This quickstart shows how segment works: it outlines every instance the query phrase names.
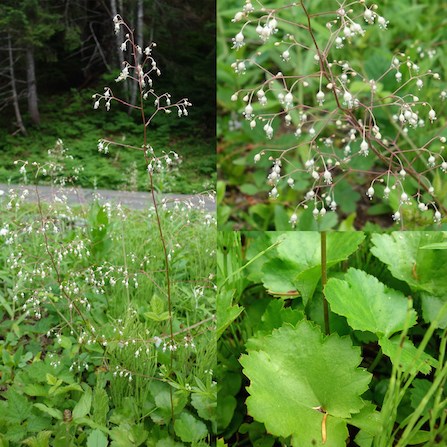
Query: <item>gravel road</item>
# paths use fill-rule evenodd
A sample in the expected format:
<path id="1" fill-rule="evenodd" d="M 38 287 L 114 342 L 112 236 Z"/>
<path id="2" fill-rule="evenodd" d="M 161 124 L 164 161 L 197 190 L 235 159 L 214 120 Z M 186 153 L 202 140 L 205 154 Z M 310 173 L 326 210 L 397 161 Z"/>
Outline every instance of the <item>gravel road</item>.
<path id="1" fill-rule="evenodd" d="M 49 186 L 38 186 L 37 190 L 41 200 L 48 202 L 54 202 L 57 196 L 65 195 L 69 204 L 86 204 L 92 201 L 95 197 L 99 198 L 100 203 L 104 203 L 108 202 L 119 203 L 130 208 L 137 209 L 146 209 L 151 205 L 152 201 L 151 194 L 147 192 L 138 192 L 120 191 L 99 189 L 71 188 L 56 188 Z M 207 211 L 214 212 L 216 209 L 215 201 L 207 195 L 202 196 L 196 195 L 174 194 L 163 194 L 161 198 L 166 199 L 167 203 L 176 201 L 187 202 L 191 202 L 196 205 L 199 205 L 200 201 L 204 200 L 204 206 Z M 37 200 L 36 186 L 32 185 L 31 186 L 0 184 L 0 195 L 2 190 L 6 195 L 9 190 L 22 191 L 26 189 L 30 192 L 26 200 L 32 202 Z"/>

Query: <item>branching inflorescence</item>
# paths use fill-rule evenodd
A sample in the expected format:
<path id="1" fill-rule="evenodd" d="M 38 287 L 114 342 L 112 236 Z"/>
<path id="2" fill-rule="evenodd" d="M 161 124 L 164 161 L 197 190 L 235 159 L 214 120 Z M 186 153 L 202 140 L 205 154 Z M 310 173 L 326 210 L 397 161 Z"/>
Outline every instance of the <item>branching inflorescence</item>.
<path id="1" fill-rule="evenodd" d="M 431 212 L 435 223 L 439 223 L 445 210 L 433 182 L 434 177 L 447 172 L 447 159 L 444 153 L 446 138 L 435 125 L 440 110 L 419 96 L 426 84 L 436 88 L 441 75 L 430 70 L 422 73 L 416 62 L 402 53 L 390 54 L 385 71 L 373 78 L 370 70 L 349 63 L 350 48 L 364 39 L 368 29 L 375 25 L 384 33 L 390 23 L 379 14 L 377 5 L 367 5 L 363 0 L 347 2 L 329 2 L 335 8 L 330 11 L 312 10 L 311 2 L 301 1 L 273 9 L 247 0 L 241 11 L 235 14 L 233 21 L 243 25 L 232 40 L 233 49 L 251 55 L 236 60 L 232 66 L 243 82 L 245 73 L 250 72 L 250 79 L 262 79 L 254 85 L 249 85 L 233 94 L 231 100 L 242 101 L 242 113 L 252 129 L 262 125 L 267 141 L 291 129 L 296 138 L 296 144 L 285 148 L 266 148 L 254 156 L 255 163 L 267 155 L 272 164 L 267 180 L 271 188 L 269 195 L 273 200 L 279 197 L 282 186 L 293 188 L 297 179 L 308 184 L 309 188 L 290 215 L 290 223 L 295 227 L 301 208 L 312 207 L 314 218 L 321 219 L 328 210 L 336 211 L 343 194 L 337 195 L 337 185 L 344 179 L 355 178 L 361 192 L 371 200 L 381 195 L 393 208 L 393 220 L 402 223 L 405 208 L 417 207 L 420 212 Z M 413 137 L 418 131 L 425 138 L 422 144 Z M 444 89 L 436 95 L 443 101 L 447 96 Z M 287 71 L 278 71 L 278 66 L 286 67 Z"/>
<path id="2" fill-rule="evenodd" d="M 110 87 L 105 87 L 103 94 L 92 95 L 95 100 L 94 106 L 97 110 L 103 101 L 108 112 L 112 101 L 116 101 L 140 112 L 143 129 L 143 143 L 141 148 L 135 148 L 143 151 L 149 177 L 152 196 L 160 238 L 163 246 L 165 261 L 168 307 L 169 312 L 171 341 L 171 352 L 175 347 L 173 338 L 172 313 L 169 267 L 169 256 L 167 244 L 162 229 L 155 192 L 153 176 L 155 172 L 168 168 L 173 164 L 180 161 L 179 155 L 172 151 L 158 156 L 148 141 L 147 128 L 159 112 L 171 113 L 175 108 L 179 117 L 188 115 L 188 109 L 192 104 L 185 98 L 173 103 L 171 101 L 171 95 L 167 93 L 157 94 L 153 88 L 153 76 L 161 76 L 161 72 L 151 52 L 157 46 L 153 42 L 143 49 L 137 44 L 133 32 L 118 14 L 113 20 L 117 35 L 123 26 L 125 39 L 121 46 L 122 51 L 130 51 L 131 62 L 125 61 L 121 71 L 115 81 L 120 82 L 129 79 L 137 83 L 139 90 L 139 104 L 131 104 L 115 96 Z M 109 145 L 118 143 L 103 139 L 98 141 L 98 151 L 103 152 L 108 152 Z M 146 104 L 149 100 L 153 100 L 153 107 L 149 114 L 146 110 Z"/>

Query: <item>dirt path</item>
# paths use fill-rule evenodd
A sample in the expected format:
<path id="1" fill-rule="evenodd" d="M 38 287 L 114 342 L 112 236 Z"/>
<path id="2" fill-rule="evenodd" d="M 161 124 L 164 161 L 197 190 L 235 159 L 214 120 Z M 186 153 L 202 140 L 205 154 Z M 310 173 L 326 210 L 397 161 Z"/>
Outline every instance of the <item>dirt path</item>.
<path id="1" fill-rule="evenodd" d="M 151 193 L 145 192 L 137 192 L 121 191 L 98 189 L 97 190 L 81 188 L 56 188 L 49 186 L 37 186 L 38 194 L 42 200 L 54 202 L 58 196 L 65 195 L 69 204 L 87 204 L 97 197 L 101 203 L 111 202 L 115 203 L 119 203 L 127 207 L 135 209 L 146 209 L 151 205 L 152 201 Z M 174 203 L 175 201 L 188 202 L 198 205 L 203 199 L 205 209 L 210 212 L 214 212 L 216 208 L 215 202 L 208 196 L 177 194 L 163 194 L 161 198 L 166 199 L 167 203 Z M 0 183 L 0 195 L 2 190 L 6 195 L 9 190 L 20 191 L 27 189 L 29 193 L 27 200 L 33 202 L 37 201 L 36 187 L 33 185 L 9 185 Z"/>

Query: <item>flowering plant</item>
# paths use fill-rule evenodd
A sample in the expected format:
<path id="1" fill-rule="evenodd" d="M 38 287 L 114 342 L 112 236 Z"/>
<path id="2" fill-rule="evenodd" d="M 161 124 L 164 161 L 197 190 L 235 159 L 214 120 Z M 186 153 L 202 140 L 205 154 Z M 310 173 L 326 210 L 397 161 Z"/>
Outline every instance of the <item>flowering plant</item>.
<path id="1" fill-rule="evenodd" d="M 230 97 L 241 107 L 243 117 L 251 129 L 261 128 L 267 142 L 253 154 L 255 164 L 266 158 L 271 162 L 267 178 L 270 199 L 277 199 L 286 194 L 283 187 L 295 189 L 297 184 L 305 191 L 290 208 L 289 223 L 295 227 L 303 210 L 310 209 L 315 219 L 322 220 L 328 211 L 336 212 L 342 203 L 346 183 L 373 203 L 381 196 L 388 205 L 393 220 L 403 225 L 408 210 L 415 209 L 431 217 L 432 223 L 440 223 L 445 210 L 444 194 L 439 186 L 447 169 L 447 159 L 444 152 L 446 139 L 439 125 L 440 104 L 447 96 L 447 91 L 442 89 L 440 73 L 418 66 L 424 51 L 420 48 L 418 57 L 399 51 L 363 64 L 349 62 L 355 47 L 366 48 L 367 42 L 374 38 L 374 33 L 386 33 L 390 23 L 381 14 L 377 5 L 361 1 L 330 2 L 329 7 L 303 1 L 277 6 L 248 1 L 234 14 L 233 21 L 239 30 L 232 39 L 232 46 L 237 58 L 231 65 L 242 86 Z M 276 144 L 275 137 L 291 132 L 296 140 L 286 146 Z"/>

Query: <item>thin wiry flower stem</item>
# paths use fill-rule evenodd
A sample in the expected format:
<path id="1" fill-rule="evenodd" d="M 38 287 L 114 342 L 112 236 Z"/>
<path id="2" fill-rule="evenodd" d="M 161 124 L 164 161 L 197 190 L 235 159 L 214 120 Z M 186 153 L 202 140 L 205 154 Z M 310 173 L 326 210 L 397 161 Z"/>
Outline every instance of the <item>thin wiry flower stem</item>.
<path id="1" fill-rule="evenodd" d="M 52 251 L 51 251 L 45 226 L 44 222 L 45 218 L 43 214 L 42 204 L 38 188 L 37 181 L 35 185 L 35 189 L 37 200 L 37 204 L 40 217 L 40 221 L 41 229 L 44 239 L 44 244 L 46 253 L 49 257 L 51 263 L 56 274 L 56 279 L 59 286 L 60 292 L 73 307 L 78 315 L 80 316 L 85 326 L 86 330 L 90 330 L 90 326 L 82 313 L 76 304 L 66 292 L 62 285 L 62 279 L 60 271 L 58 267 Z M 59 315 L 76 334 L 79 335 L 74 327 L 54 305 L 55 310 Z"/>
<path id="2" fill-rule="evenodd" d="M 166 290 L 169 320 L 170 354 L 170 369 L 172 374 L 173 366 L 173 358 L 174 354 L 173 349 L 174 343 L 173 318 L 171 292 L 170 264 L 168 255 L 167 246 L 162 226 L 159 209 L 156 196 L 152 172 L 148 172 L 150 181 L 151 196 L 155 214 L 159 234 L 163 252 L 165 268 Z M 147 121 L 144 108 L 143 87 L 141 82 L 138 82 L 138 84 L 140 95 L 140 109 L 143 128 L 143 148 L 148 148 L 147 133 Z M 135 43 L 133 32 L 130 30 L 130 41 L 133 48 L 133 53 L 135 64 L 135 66 L 139 66 L 138 55 Z M 169 387 L 170 396 L 171 418 L 173 424 L 175 420 L 172 387 Z M 150 161 L 148 157 L 148 153 L 145 149 L 144 155 L 146 166 L 150 166 Z"/>

